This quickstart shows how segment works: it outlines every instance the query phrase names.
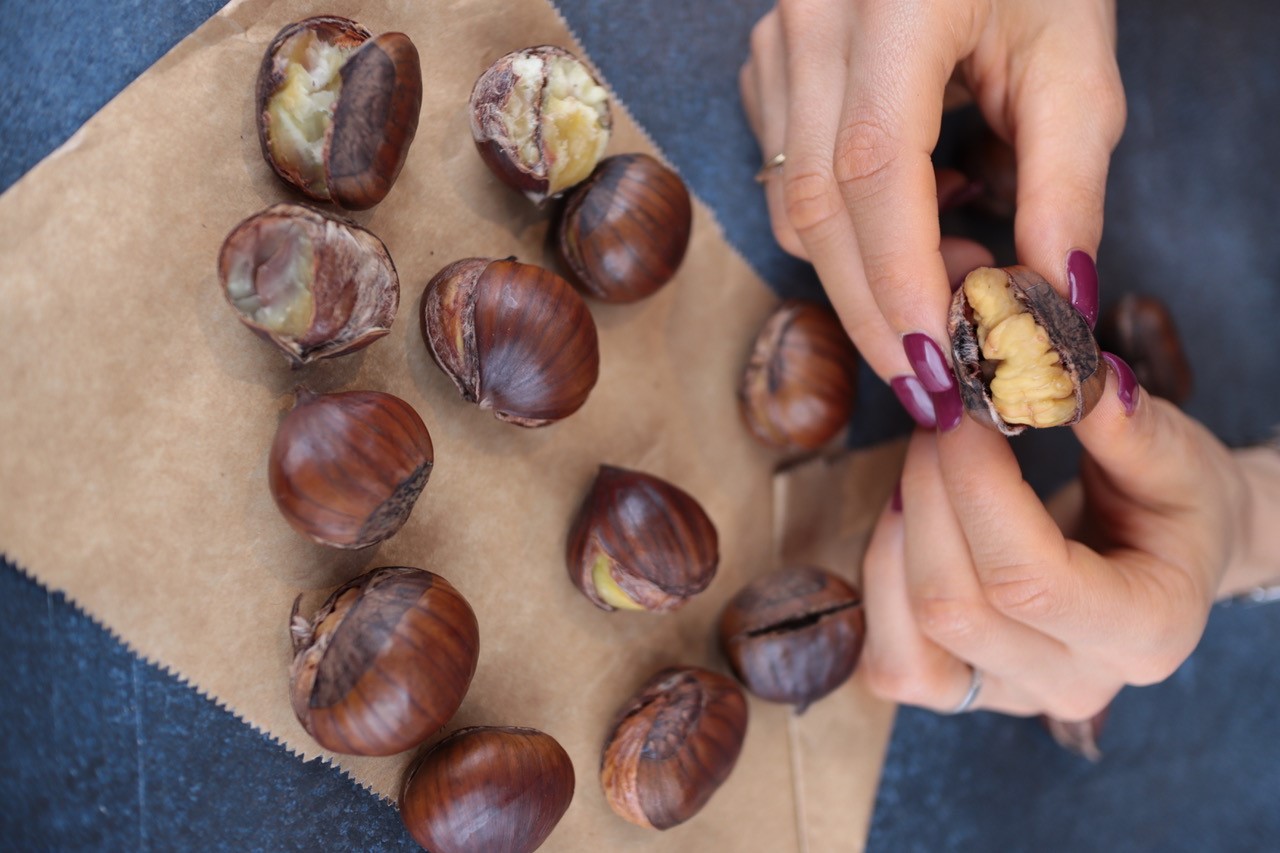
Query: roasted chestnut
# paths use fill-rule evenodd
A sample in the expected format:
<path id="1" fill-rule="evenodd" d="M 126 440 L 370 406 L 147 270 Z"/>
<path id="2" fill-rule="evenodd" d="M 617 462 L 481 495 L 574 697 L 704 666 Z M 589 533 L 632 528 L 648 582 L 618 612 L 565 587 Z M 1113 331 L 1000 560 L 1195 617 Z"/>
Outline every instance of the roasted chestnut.
<path id="1" fill-rule="evenodd" d="M 602 465 L 568 535 L 567 563 L 571 579 L 593 604 L 607 611 L 620 610 L 673 611 L 707 587 L 714 577 L 719 560 L 717 531 L 704 510 L 692 496 L 672 484 L 649 474 Z"/>
<path id="2" fill-rule="evenodd" d="M 449 264 L 428 283 L 421 304 L 422 336 L 435 362 L 452 380 L 466 400 L 492 410 L 498 419 L 527 427 L 539 427 L 566 417 L 581 408 L 597 379 L 600 366 L 596 326 L 582 298 L 564 279 L 546 269 L 514 261 L 471 258 Z"/>
<path id="3" fill-rule="evenodd" d="M 496 60 L 477 80 L 470 97 L 471 131 L 480 155 L 499 179 L 538 204 L 557 196 L 587 178 L 602 157 L 610 137 L 611 121 L 608 94 L 581 60 L 562 48 L 544 45 L 517 50 Z"/>
<path id="4" fill-rule="evenodd" d="M 601 781 L 608 804 L 621 817 L 640 826 L 664 830 L 689 820 L 700 810 L 729 775 L 735 765 L 745 737 L 748 716 L 745 696 L 737 685 L 727 677 L 697 667 L 675 667 L 657 672 L 618 712 L 602 753 Z"/>
<path id="5" fill-rule="evenodd" d="M 968 274 L 952 301 L 949 324 L 953 360 L 964 406 L 975 419 L 1010 436 L 1022 433 L 1027 427 L 1049 427 L 1074 424 L 1087 415 L 1098 401 L 1106 382 L 1098 347 L 1085 318 L 1040 275 L 1023 266 L 1004 268 L 979 268 Z"/>
<path id="6" fill-rule="evenodd" d="M 361 349 L 388 333 L 399 305 L 399 277 L 385 246 L 374 234 L 354 223 L 301 205 L 284 203 L 271 206 L 239 223 L 224 240 L 219 256 L 219 273 L 225 297 L 246 326 L 281 349 L 295 366 Z"/>
<path id="7" fill-rule="evenodd" d="M 390 394 L 365 390 L 317 395 L 305 388 L 298 388 L 294 407 L 279 424 L 269 455 L 270 492 L 284 517 L 295 530 L 321 544 L 346 549 L 364 548 L 389 538 L 404 524 L 427 481 L 433 465 L 433 446 L 426 426 L 408 403 Z"/>
<path id="8" fill-rule="evenodd" d="M 309 621 L 299 615 L 296 601 L 290 627 L 295 655 L 290 673 L 292 707 L 303 726 L 324 748 L 345 754 L 390 755 L 415 747 L 449 722 L 461 704 L 477 666 L 479 643 L 477 619 L 467 601 L 447 580 L 430 572 L 410 567 L 384 567 L 367 572 L 337 589 Z"/>
<path id="9" fill-rule="evenodd" d="M 574 793 L 575 777 L 571 758 L 554 738 L 536 729 L 508 727 L 476 727 L 460 729 L 432 747 L 407 772 L 399 799 L 402 821 L 416 842 L 433 853 L 530 853 L 541 846 L 569 807 Z"/>
<path id="10" fill-rule="evenodd" d="M 752 581 L 734 596 L 721 616 L 719 631 L 720 646 L 735 674 L 752 693 L 766 700 L 794 705 L 799 713 L 843 684 L 855 670 L 865 636 L 865 619 L 858 591 L 842 578 L 818 568 L 803 566 L 781 569 Z"/>
<path id="11" fill-rule="evenodd" d="M 852 413 L 857 379 L 857 352 L 834 312 L 823 305 L 791 299 L 781 304 L 770 316 L 756 338 L 738 393 L 741 416 L 754 436 L 768 448 L 789 451 L 819 449 L 846 427 Z"/>
<path id="12" fill-rule="evenodd" d="M 1140 384 L 1152 394 L 1181 406 L 1190 398 L 1193 383 L 1193 374 L 1172 315 L 1165 304 L 1157 298 L 1127 293 L 1105 313 L 1097 329 L 1097 339 L 1102 348 L 1119 356 L 1132 368 Z"/>
<path id="13" fill-rule="evenodd" d="M 647 154 L 625 154 L 604 159 L 586 182 L 577 187 L 567 198 L 560 217 L 557 232 L 557 247 L 561 260 L 584 291 L 595 298 L 614 303 L 633 302 L 653 294 L 673 277 L 684 257 L 690 238 L 692 210 L 689 194 L 680 176 Z"/>
<path id="14" fill-rule="evenodd" d="M 285 26 L 268 46 L 258 75 L 256 99 L 259 139 L 264 157 L 281 178 L 313 199 L 333 202 L 347 209 L 364 209 L 379 203 L 387 194 L 402 169 L 417 128 L 422 96 L 422 79 L 418 52 L 406 34 L 393 32 L 374 37 L 364 26 L 343 17 L 317 16 Z"/>

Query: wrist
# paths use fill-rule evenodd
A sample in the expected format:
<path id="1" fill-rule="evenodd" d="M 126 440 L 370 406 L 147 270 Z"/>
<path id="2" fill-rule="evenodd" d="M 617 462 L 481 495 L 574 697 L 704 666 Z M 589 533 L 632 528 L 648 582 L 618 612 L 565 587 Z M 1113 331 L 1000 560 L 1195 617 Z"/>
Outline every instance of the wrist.
<path id="1" fill-rule="evenodd" d="M 1231 550 L 1232 554 L 1218 590 L 1218 599 L 1239 596 L 1260 588 L 1280 584 L 1280 505 L 1280 449 L 1273 444 L 1233 451 L 1232 459 L 1239 472 L 1240 486 L 1233 511 L 1236 522 L 1236 539 Z"/>

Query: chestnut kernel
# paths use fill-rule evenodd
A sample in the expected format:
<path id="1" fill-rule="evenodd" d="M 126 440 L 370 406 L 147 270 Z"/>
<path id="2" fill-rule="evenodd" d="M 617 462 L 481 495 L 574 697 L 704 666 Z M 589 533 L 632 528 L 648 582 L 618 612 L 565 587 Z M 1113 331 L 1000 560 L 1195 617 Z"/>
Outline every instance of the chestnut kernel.
<path id="1" fill-rule="evenodd" d="M 684 257 L 690 239 L 692 210 L 689 192 L 677 174 L 646 153 L 611 156 L 600 163 L 587 181 L 576 188 L 567 198 L 560 217 L 557 232 L 557 247 L 560 259 L 586 293 L 605 302 L 622 303 L 638 301 L 657 291 L 673 277 Z"/>
<path id="2" fill-rule="evenodd" d="M 740 688 L 726 676 L 695 667 L 676 667 L 659 671 L 619 710 L 605 744 L 601 764 L 601 781 L 608 804 L 619 816 L 640 826 L 664 830 L 687 821 L 699 812 L 732 771 L 745 738 L 748 716 L 746 699 Z"/>
<path id="3" fill-rule="evenodd" d="M 611 466 L 601 466 L 568 536 L 567 563 L 571 580 L 595 606 L 607 611 L 619 609 L 664 612 L 677 609 L 711 583 L 718 565 L 718 539 L 715 527 L 699 503 L 690 494 L 655 476 Z"/>
<path id="4" fill-rule="evenodd" d="M 360 350 L 388 333 L 399 306 L 399 277 L 385 246 L 373 233 L 354 223 L 301 205 L 284 203 L 272 206 L 242 221 L 229 233 L 220 250 L 218 265 L 224 296 L 247 327 L 282 350 L 295 366 Z"/>
<path id="5" fill-rule="evenodd" d="M 313 199 L 333 202 L 346 209 L 368 209 L 385 198 L 402 169 L 417 128 L 422 96 L 422 78 L 418 52 L 406 34 L 393 32 L 375 36 L 352 20 L 335 16 L 317 16 L 285 26 L 270 43 L 260 67 L 256 96 L 258 133 L 263 155 L 279 177 Z"/>
<path id="6" fill-rule="evenodd" d="M 553 830 L 572 802 L 576 778 L 570 757 L 554 738 L 536 729 L 511 727 L 471 727 L 456 731 L 427 751 L 407 772 L 399 799 L 402 821 L 416 842 L 433 853 L 530 853 L 539 848 Z"/>
<path id="7" fill-rule="evenodd" d="M 735 674 L 752 693 L 766 700 L 794 705 L 798 714 L 843 684 L 855 670 L 865 635 L 865 618 L 858 591 L 842 578 L 818 568 L 801 566 L 782 569 L 761 577 L 744 587 L 731 599 L 720 620 L 719 637 L 721 648 Z"/>
<path id="8" fill-rule="evenodd" d="M 433 465 L 433 447 L 426 425 L 408 403 L 390 394 L 368 391 L 316 394 L 299 387 L 294 407 L 279 424 L 269 455 L 270 492 L 284 517 L 294 529 L 320 544 L 347 549 L 365 548 L 389 538 L 404 524 L 427 481 Z"/>
<path id="9" fill-rule="evenodd" d="M 581 60 L 562 48 L 545 45 L 517 50 L 496 60 L 477 80 L 470 97 L 471 133 L 482 159 L 502 182 L 520 191 L 537 204 L 557 196 L 587 178 L 602 157 L 610 136 L 611 122 L 608 94 Z"/>
<path id="10" fill-rule="evenodd" d="M 772 312 L 757 336 L 739 388 L 738 398 L 741 416 L 753 435 L 767 448 L 787 451 L 818 450 L 846 427 L 852 414 L 857 378 L 857 352 L 834 311 L 824 305 L 789 299 Z"/>
<path id="11" fill-rule="evenodd" d="M 968 274 L 953 298 L 949 322 L 953 360 L 964 406 L 975 419 L 1010 436 L 1022 433 L 1028 426 L 1040 428 L 1074 424 L 1087 415 L 1100 397 L 1106 381 L 1099 350 L 1085 318 L 1040 275 L 1023 266 L 1003 268 L 979 268 Z"/>
<path id="12" fill-rule="evenodd" d="M 1139 383 L 1151 394 L 1181 406 L 1190 398 L 1193 384 L 1193 374 L 1172 315 L 1166 305 L 1155 297 L 1126 294 L 1103 315 L 1097 330 L 1097 338 L 1102 348 L 1119 356 L 1132 368 Z"/>
<path id="13" fill-rule="evenodd" d="M 449 376 L 466 400 L 493 411 L 497 419 L 528 427 L 540 427 L 571 415 L 582 406 L 599 376 L 599 354 L 596 327 L 583 299 L 564 279 L 546 269 L 514 261 L 471 258 L 449 264 L 428 283 L 422 298 L 420 317 L 424 342 L 438 366 Z"/>
<path id="14" fill-rule="evenodd" d="M 478 625 L 472 607 L 444 577 L 411 567 L 382 567 L 363 574 L 336 590 L 309 621 L 299 615 L 296 601 L 290 626 L 295 655 L 291 669 L 291 704 L 301 724 L 321 746 L 335 752 L 360 755 L 392 755 L 417 746 L 449 722 L 461 704 L 476 669 L 479 647 Z"/>

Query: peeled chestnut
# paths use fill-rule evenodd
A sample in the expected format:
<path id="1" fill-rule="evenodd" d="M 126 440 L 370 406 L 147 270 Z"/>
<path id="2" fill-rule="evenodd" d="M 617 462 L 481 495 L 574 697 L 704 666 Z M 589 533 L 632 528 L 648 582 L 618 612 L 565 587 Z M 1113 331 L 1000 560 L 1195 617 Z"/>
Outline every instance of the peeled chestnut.
<path id="1" fill-rule="evenodd" d="M 229 233 L 220 250 L 218 268 L 225 297 L 245 325 L 283 351 L 295 366 L 360 350 L 388 333 L 399 306 L 399 277 L 385 246 L 374 234 L 354 223 L 301 205 L 284 203 L 272 206 L 242 221 Z"/>
<path id="2" fill-rule="evenodd" d="M 697 667 L 676 667 L 659 671 L 619 710 L 605 744 L 601 764 L 601 781 L 609 806 L 622 818 L 641 826 L 664 830 L 692 819 L 728 777 L 737 760 L 745 737 L 748 715 L 745 695 L 730 678 Z"/>
<path id="3" fill-rule="evenodd" d="M 581 408 L 597 379 L 600 366 L 596 326 L 582 298 L 567 282 L 547 269 L 514 261 L 471 258 L 451 263 L 429 281 L 421 303 L 422 336 L 435 362 L 452 380 L 466 400 L 492 410 L 498 419 L 527 427 L 539 427 L 566 417 Z"/>
<path id="4" fill-rule="evenodd" d="M 1180 336 L 1171 313 L 1162 301 L 1153 297 L 1127 293 L 1103 315 L 1097 330 L 1097 338 L 1102 348 L 1118 355 L 1130 365 L 1141 385 L 1152 394 L 1180 406 L 1190 397 L 1193 383 L 1193 373 L 1183 348 Z"/>
<path id="5" fill-rule="evenodd" d="M 652 475 L 610 466 L 601 466 L 568 536 L 567 563 L 571 580 L 595 606 L 610 612 L 617 609 L 665 612 L 675 610 L 709 585 L 714 577 L 719 560 L 717 531 L 704 510 L 692 496 L 672 484 Z"/>
<path id="6" fill-rule="evenodd" d="M 269 455 L 270 491 L 285 519 L 295 530 L 321 544 L 346 549 L 365 548 L 389 538 L 404 524 L 427 481 L 433 465 L 433 446 L 426 426 L 408 403 L 390 394 L 368 391 L 316 394 L 299 387 L 294 407 L 279 425 Z"/>
<path id="7" fill-rule="evenodd" d="M 383 567 L 365 573 L 336 590 L 309 621 L 299 615 L 297 601 L 290 621 L 295 655 L 290 673 L 292 706 L 303 727 L 326 749 L 347 754 L 388 756 L 416 746 L 449 722 L 460 706 L 476 669 L 479 648 L 478 625 L 470 605 L 447 580 L 430 572 L 410 567 Z"/>
<path id="8" fill-rule="evenodd" d="M 583 62 L 562 48 L 544 45 L 517 50 L 496 60 L 477 80 L 470 97 L 472 136 L 482 158 L 500 180 L 538 204 L 557 196 L 587 178 L 602 157 L 610 136 L 611 120 L 608 95 Z"/>
<path id="9" fill-rule="evenodd" d="M 1039 428 L 1074 424 L 1087 415 L 1099 400 L 1106 381 L 1099 350 L 1085 318 L 1042 277 L 1027 267 L 1015 266 L 1006 268 L 979 268 L 968 274 L 953 298 L 949 323 L 954 364 L 964 405 L 973 418 L 1010 436 L 1022 433 L 1028 426 Z"/>
<path id="10" fill-rule="evenodd" d="M 781 304 L 767 320 L 755 341 L 738 393 L 741 415 L 754 436 L 768 448 L 791 451 L 819 449 L 846 427 L 852 414 L 857 375 L 857 352 L 834 312 L 823 305 L 791 299 Z"/>
<path id="11" fill-rule="evenodd" d="M 394 32 L 374 37 L 364 26 L 343 17 L 317 16 L 285 26 L 268 46 L 259 72 L 256 97 L 259 139 L 264 157 L 280 177 L 313 199 L 333 202 L 347 209 L 366 209 L 380 202 L 387 194 L 402 169 L 417 128 L 422 96 L 422 78 L 418 52 L 406 34 Z"/>
<path id="12" fill-rule="evenodd" d="M 865 619 L 858 591 L 843 579 L 819 568 L 805 566 L 780 569 L 751 582 L 736 594 L 722 614 L 719 629 L 720 645 L 734 672 L 750 691 L 765 700 L 794 705 L 799 713 L 843 684 L 855 670 L 865 636 Z"/>
<path id="13" fill-rule="evenodd" d="M 574 795 L 575 777 L 571 758 L 554 738 L 536 729 L 509 727 L 475 727 L 458 730 L 431 748 L 408 770 L 400 796 L 401 819 L 415 841 L 433 853 L 529 853 L 542 846 L 568 808 Z"/>
<path id="14" fill-rule="evenodd" d="M 595 298 L 614 303 L 633 302 L 653 294 L 673 277 L 682 261 L 689 242 L 692 218 L 690 195 L 679 176 L 657 160 L 645 154 L 625 154 L 604 159 L 586 182 L 577 187 L 567 198 L 559 220 L 557 238 L 559 256 L 583 290 Z"/>

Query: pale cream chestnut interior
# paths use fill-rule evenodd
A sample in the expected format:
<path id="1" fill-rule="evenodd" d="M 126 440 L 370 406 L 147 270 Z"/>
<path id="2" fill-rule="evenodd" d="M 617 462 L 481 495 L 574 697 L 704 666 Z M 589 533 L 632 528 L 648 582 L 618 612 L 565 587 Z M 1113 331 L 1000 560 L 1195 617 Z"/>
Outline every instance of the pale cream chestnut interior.
<path id="1" fill-rule="evenodd" d="M 964 281 L 965 296 L 973 312 L 979 345 L 984 359 L 995 364 L 994 377 L 989 384 L 995 410 L 1006 423 L 1042 427 L 1056 426 L 1068 422 L 1077 412 L 1073 381 L 1061 364 L 1060 355 L 1051 344 L 1047 333 L 1011 292 L 1006 273 L 997 269 L 979 269 L 970 274 Z"/>
<path id="2" fill-rule="evenodd" d="M 285 63 L 285 80 L 269 100 L 267 107 L 271 130 L 268 139 L 272 154 L 277 163 L 297 171 L 306 185 L 320 196 L 328 196 L 328 191 L 323 159 L 326 134 L 332 121 L 341 86 L 340 70 L 357 46 L 341 47 L 326 42 L 310 30 L 302 30 L 282 45 L 276 57 Z"/>
<path id="3" fill-rule="evenodd" d="M 639 611 L 644 609 L 642 605 L 632 599 L 621 587 L 614 578 L 612 573 L 613 561 L 601 550 L 597 555 L 592 568 L 592 581 L 599 596 L 609 605 L 621 610 Z"/>
<path id="4" fill-rule="evenodd" d="M 255 324 L 283 336 L 298 337 L 304 334 L 310 326 L 314 312 L 314 301 L 310 286 L 314 276 L 314 253 L 312 243 L 304 229 L 296 223 L 283 219 L 261 223 L 258 239 L 250 242 L 254 252 L 238 251 L 233 256 L 227 279 L 227 291 L 235 308 Z"/>

